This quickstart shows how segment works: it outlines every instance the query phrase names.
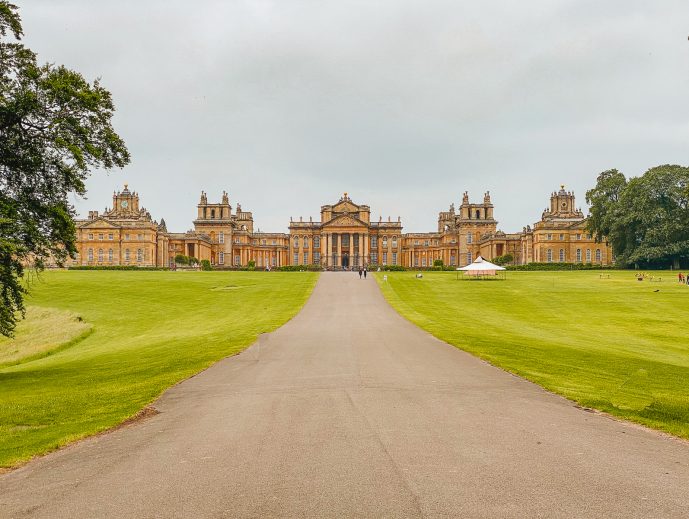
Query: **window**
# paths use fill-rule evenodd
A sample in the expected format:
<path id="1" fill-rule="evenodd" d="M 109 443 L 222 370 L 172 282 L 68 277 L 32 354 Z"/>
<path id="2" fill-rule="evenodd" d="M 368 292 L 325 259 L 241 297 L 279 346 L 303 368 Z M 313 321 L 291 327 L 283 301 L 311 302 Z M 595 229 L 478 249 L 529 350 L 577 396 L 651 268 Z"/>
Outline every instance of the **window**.
<path id="1" fill-rule="evenodd" d="M 378 264 L 378 257 L 377 252 L 371 252 L 370 256 L 370 260 L 372 264 Z"/>
<path id="2" fill-rule="evenodd" d="M 220 252 L 219 254 L 218 263 L 220 264 L 224 264 L 224 252 Z"/>
<path id="3" fill-rule="evenodd" d="M 103 262 L 104 258 L 104 256 L 103 249 L 99 249 L 98 252 L 98 262 Z"/>
<path id="4" fill-rule="evenodd" d="M 377 244 L 378 240 L 377 236 L 372 236 L 371 239 L 371 248 L 375 249 L 376 247 L 377 249 Z"/>
<path id="5" fill-rule="evenodd" d="M 215 219 L 215 209 L 211 209 L 211 219 Z"/>
<path id="6" fill-rule="evenodd" d="M 564 249 L 560 249 L 559 254 L 559 262 L 563 263 L 564 261 L 565 263 L 565 251 Z"/>
<path id="7" fill-rule="evenodd" d="M 235 238 L 234 241 L 235 244 L 239 244 L 241 243 L 241 239 L 239 238 Z"/>
<path id="8" fill-rule="evenodd" d="M 104 235 L 103 233 L 99 233 L 98 238 L 98 239 L 102 241 L 104 239 Z"/>
<path id="9" fill-rule="evenodd" d="M 552 262 L 552 249 L 547 249 L 546 256 L 547 262 Z"/>
<path id="10" fill-rule="evenodd" d="M 129 234 L 127 234 L 129 233 L 125 234 L 125 240 L 129 240 L 130 238 L 129 239 Z"/>
<path id="11" fill-rule="evenodd" d="M 91 233 L 88 234 L 88 239 L 91 240 L 93 240 L 93 236 L 95 236 Z"/>
<path id="12" fill-rule="evenodd" d="M 576 235 L 576 240 L 581 240 L 582 235 L 579 233 L 577 234 Z"/>
<path id="13" fill-rule="evenodd" d="M 591 240 L 592 239 L 592 235 L 591 234 L 587 234 L 587 240 Z"/>
<path id="14" fill-rule="evenodd" d="M 576 262 L 580 263 L 582 260 L 582 253 L 581 249 L 577 249 L 576 252 Z"/>
<path id="15" fill-rule="evenodd" d="M 600 249 L 596 249 L 595 256 L 596 262 L 601 262 L 602 258 L 601 251 Z"/>
<path id="16" fill-rule="evenodd" d="M 144 235 L 142 234 L 138 234 L 137 237 L 138 240 L 142 240 L 144 239 Z"/>
<path id="17" fill-rule="evenodd" d="M 429 240 L 425 240 L 424 242 L 424 246 L 428 247 L 429 245 Z"/>
<path id="18" fill-rule="evenodd" d="M 453 254 L 451 254 L 450 259 L 450 264 L 451 266 L 455 266 L 456 264 L 456 256 Z"/>
<path id="19" fill-rule="evenodd" d="M 267 245 L 267 240 L 263 239 L 261 243 L 263 245 Z"/>
<path id="20" fill-rule="evenodd" d="M 480 217 L 480 210 L 476 210 L 476 219 L 480 219 L 481 215 Z"/>
<path id="21" fill-rule="evenodd" d="M 468 233 L 467 236 L 467 243 L 469 244 L 473 243 L 473 237 L 471 233 Z"/>
<path id="22" fill-rule="evenodd" d="M 313 245 L 314 249 L 320 249 L 320 238 L 319 236 L 315 236 L 313 239 Z"/>
<path id="23" fill-rule="evenodd" d="M 303 248 L 305 249 L 309 248 L 309 242 L 308 237 L 304 236 L 303 241 Z"/>
<path id="24" fill-rule="evenodd" d="M 93 250 L 94 249 L 90 248 L 88 250 L 88 261 L 91 262 L 93 261 Z"/>
<path id="25" fill-rule="evenodd" d="M 415 254 L 414 257 L 414 267 L 418 267 L 419 265 L 419 259 L 418 255 Z"/>
<path id="26" fill-rule="evenodd" d="M 143 260 L 143 251 L 142 249 L 138 249 L 137 252 L 137 262 L 142 262 Z"/>
<path id="27" fill-rule="evenodd" d="M 277 241 L 276 240 L 272 240 L 272 245 L 277 245 Z"/>
<path id="28" fill-rule="evenodd" d="M 113 261 L 113 249 L 109 249 L 108 252 L 108 260 L 111 264 Z"/>
<path id="29" fill-rule="evenodd" d="M 588 249 L 586 251 L 586 262 L 589 263 L 591 262 L 591 251 L 592 250 Z"/>
<path id="30" fill-rule="evenodd" d="M 383 252 L 383 257 L 382 255 L 383 261 L 383 265 L 387 265 L 387 252 Z"/>
<path id="31" fill-rule="evenodd" d="M 314 252 L 314 264 L 320 264 L 321 258 L 320 252 Z"/>
<path id="32" fill-rule="evenodd" d="M 235 266 L 240 266 L 241 259 L 240 255 L 236 255 L 234 258 Z"/>
<path id="33" fill-rule="evenodd" d="M 277 263 L 277 259 L 276 256 L 272 256 L 272 266 L 275 267 L 276 267 Z"/>
<path id="34" fill-rule="evenodd" d="M 426 258 L 424 255 L 422 258 L 422 267 L 426 267 L 427 263 L 426 262 Z"/>
<path id="35" fill-rule="evenodd" d="M 114 237 L 113 233 L 109 233 L 108 236 L 108 240 L 113 240 L 114 238 Z"/>
<path id="36" fill-rule="evenodd" d="M 299 254 L 295 252 L 294 254 L 293 263 L 294 265 L 298 265 L 299 263 Z"/>
<path id="37" fill-rule="evenodd" d="M 224 244 L 225 243 L 224 238 L 224 234 L 223 232 L 219 232 L 218 237 L 218 241 L 220 244 Z"/>
<path id="38" fill-rule="evenodd" d="M 546 236 L 547 241 L 548 240 L 552 240 L 552 234 L 548 233 Z"/>
<path id="39" fill-rule="evenodd" d="M 299 238 L 297 237 L 294 238 L 294 243 L 293 247 L 294 249 L 298 249 L 299 247 Z"/>
<path id="40" fill-rule="evenodd" d="M 397 238 L 398 237 L 394 236 L 392 238 L 392 246 L 393 248 L 397 248 Z M 393 264 L 395 264 L 394 262 Z"/>
<path id="41" fill-rule="evenodd" d="M 562 233 L 560 233 L 559 238 L 560 241 L 564 241 L 565 237 L 566 236 Z"/>
<path id="42" fill-rule="evenodd" d="M 383 236 L 382 241 L 382 246 L 383 248 L 387 248 L 387 237 L 385 236 Z"/>
<path id="43" fill-rule="evenodd" d="M 125 261 L 128 262 L 130 261 L 130 251 L 131 250 L 127 249 L 125 251 Z"/>
<path id="44" fill-rule="evenodd" d="M 398 253 L 394 252 L 392 254 L 392 265 L 397 265 L 397 254 Z"/>

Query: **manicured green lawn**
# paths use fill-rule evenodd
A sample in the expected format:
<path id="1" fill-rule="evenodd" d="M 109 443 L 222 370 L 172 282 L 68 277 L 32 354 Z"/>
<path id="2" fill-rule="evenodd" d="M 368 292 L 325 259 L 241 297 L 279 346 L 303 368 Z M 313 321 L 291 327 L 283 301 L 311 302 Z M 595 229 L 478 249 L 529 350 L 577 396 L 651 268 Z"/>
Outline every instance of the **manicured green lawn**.
<path id="1" fill-rule="evenodd" d="M 610 272 L 610 279 L 601 279 L 597 271 L 579 272 L 509 272 L 505 281 L 457 281 L 455 273 L 424 273 L 423 279 L 416 279 L 413 272 L 387 273 L 388 282 L 382 282 L 382 273 L 375 274 L 385 296 L 395 309 L 411 321 L 445 341 L 588 407 L 594 408 L 689 439 L 689 287 L 677 284 L 675 273 L 662 272 L 662 283 L 636 282 L 633 271 Z"/>
<path id="2" fill-rule="evenodd" d="M 29 352 L 29 360 L 10 366 L 0 364 L 0 467 L 7 467 L 82 437 L 110 428 L 135 414 L 172 385 L 196 373 L 222 358 L 240 351 L 254 342 L 259 334 L 274 330 L 298 313 L 313 289 L 318 273 L 213 272 L 165 272 L 63 271 L 44 273 L 42 282 L 34 285 L 28 303 L 34 308 L 56 309 L 46 314 L 52 320 L 61 314 L 71 321 L 77 316 L 93 330 L 82 339 L 35 361 L 36 351 Z M 18 338 L 28 347 L 33 343 L 24 335 L 38 329 L 48 333 L 36 321 L 19 331 Z M 6 361 L 14 361 L 22 355 L 6 354 Z M 46 341 L 44 336 L 36 336 L 36 341 Z M 74 335 L 66 334 L 65 341 Z"/>

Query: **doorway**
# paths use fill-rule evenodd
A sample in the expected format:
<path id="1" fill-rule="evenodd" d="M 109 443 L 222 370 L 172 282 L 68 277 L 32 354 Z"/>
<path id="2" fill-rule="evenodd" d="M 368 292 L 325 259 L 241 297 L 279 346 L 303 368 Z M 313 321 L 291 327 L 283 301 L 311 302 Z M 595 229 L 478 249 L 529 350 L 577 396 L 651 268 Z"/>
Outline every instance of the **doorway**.
<path id="1" fill-rule="evenodd" d="M 348 253 L 344 253 L 342 256 L 342 267 L 344 268 L 348 268 L 349 266 L 349 257 Z"/>

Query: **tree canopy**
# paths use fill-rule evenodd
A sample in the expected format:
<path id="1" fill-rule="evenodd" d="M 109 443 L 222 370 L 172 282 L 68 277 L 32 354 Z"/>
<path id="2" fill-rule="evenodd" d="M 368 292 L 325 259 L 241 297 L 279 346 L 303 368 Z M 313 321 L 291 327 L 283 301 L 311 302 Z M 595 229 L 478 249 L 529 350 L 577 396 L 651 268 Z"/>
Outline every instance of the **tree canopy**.
<path id="1" fill-rule="evenodd" d="M 0 0 L 0 335 L 11 335 L 18 319 L 23 312 L 26 289 L 23 279 L 26 267 L 42 269 L 46 258 L 52 257 L 59 263 L 76 254 L 75 211 L 68 201 L 70 192 L 82 196 L 86 193 L 85 180 L 93 169 L 123 167 L 129 162 L 129 153 L 123 141 L 112 128 L 111 120 L 115 110 L 111 95 L 97 80 L 89 84 L 80 73 L 50 63 L 39 64 L 36 54 L 21 43 L 23 32 L 17 6 L 6 1 Z"/>
<path id="2" fill-rule="evenodd" d="M 681 263 L 689 260 L 689 168 L 677 165 L 662 165 L 650 169 L 642 176 L 627 180 L 624 175 L 616 170 L 609 170 L 599 174 L 596 186 L 587 192 L 586 198 L 591 207 L 588 227 L 598 240 L 606 239 L 612 246 L 618 262 L 628 265 L 635 264 L 679 267 Z"/>

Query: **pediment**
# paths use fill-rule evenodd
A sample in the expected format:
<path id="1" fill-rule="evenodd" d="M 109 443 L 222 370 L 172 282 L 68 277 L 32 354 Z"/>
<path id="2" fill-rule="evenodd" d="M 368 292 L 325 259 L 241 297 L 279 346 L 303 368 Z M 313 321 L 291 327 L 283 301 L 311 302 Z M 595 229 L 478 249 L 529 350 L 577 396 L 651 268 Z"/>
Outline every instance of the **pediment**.
<path id="1" fill-rule="evenodd" d="M 358 213 L 360 207 L 348 200 L 346 201 L 342 201 L 333 206 L 333 212 L 340 213 L 348 212 L 352 213 L 353 212 Z"/>
<path id="2" fill-rule="evenodd" d="M 89 220 L 79 225 L 80 228 L 99 229 L 107 228 L 110 229 L 115 229 L 120 228 L 120 226 L 113 224 L 108 221 L 100 217 L 94 220 Z"/>
<path id="3" fill-rule="evenodd" d="M 367 228 L 367 225 L 354 215 L 344 214 L 337 216 L 323 225 L 323 227 L 358 227 Z"/>

